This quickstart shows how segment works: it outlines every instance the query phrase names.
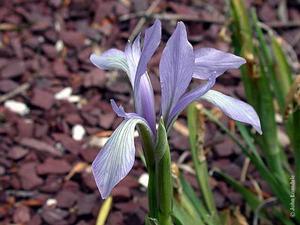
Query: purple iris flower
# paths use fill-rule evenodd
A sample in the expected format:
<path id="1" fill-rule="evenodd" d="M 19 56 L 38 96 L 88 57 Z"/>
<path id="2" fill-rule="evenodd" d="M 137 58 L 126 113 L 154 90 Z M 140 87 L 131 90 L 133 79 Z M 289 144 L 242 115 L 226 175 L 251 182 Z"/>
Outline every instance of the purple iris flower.
<path id="1" fill-rule="evenodd" d="M 135 128 L 137 124 L 144 126 L 155 143 L 156 129 L 156 122 L 153 91 L 147 71 L 147 65 L 158 46 L 161 38 L 161 22 L 157 19 L 154 24 L 145 31 L 143 46 L 141 48 L 140 37 L 140 33 L 133 43 L 128 43 L 124 52 L 116 49 L 112 49 L 108 50 L 101 55 L 92 54 L 90 58 L 91 62 L 96 66 L 101 69 L 107 70 L 112 69 L 119 69 L 125 71 L 130 81 L 133 90 L 135 113 L 126 113 L 122 107 L 118 107 L 113 99 L 111 101 L 113 109 L 119 117 L 124 118 L 123 122 L 119 125 L 97 156 L 92 165 L 92 171 L 102 198 L 107 198 L 113 187 L 128 174 L 134 163 L 135 154 L 134 137 Z M 161 115 L 168 131 L 177 117 L 188 105 L 194 101 L 204 99 L 219 107 L 226 115 L 235 120 L 243 122 L 251 125 L 260 133 L 262 132 L 259 119 L 254 109 L 246 103 L 223 94 L 218 91 L 210 90 L 215 83 L 217 77 L 224 73 L 228 69 L 238 68 L 246 62 L 243 58 L 211 48 L 203 48 L 194 50 L 187 38 L 187 34 L 185 26 L 183 22 L 179 22 L 175 30 L 168 41 L 163 51 L 159 66 L 161 89 Z M 203 84 L 192 90 L 187 90 L 193 78 L 203 80 Z"/>

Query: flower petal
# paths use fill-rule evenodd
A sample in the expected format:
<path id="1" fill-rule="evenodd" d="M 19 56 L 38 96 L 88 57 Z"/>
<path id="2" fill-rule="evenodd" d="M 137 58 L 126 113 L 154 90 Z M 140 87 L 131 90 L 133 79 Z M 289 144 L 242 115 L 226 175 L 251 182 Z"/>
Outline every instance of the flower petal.
<path id="1" fill-rule="evenodd" d="M 114 111 L 118 116 L 123 118 L 126 119 L 137 117 L 138 117 L 138 114 L 134 113 L 126 113 L 123 107 L 121 106 L 117 106 L 116 102 L 113 99 L 109 100 L 111 101 L 111 104 Z"/>
<path id="2" fill-rule="evenodd" d="M 104 70 L 119 69 L 125 71 L 128 75 L 129 73 L 129 69 L 126 58 L 124 52 L 121 51 L 113 48 L 106 51 L 102 54 L 101 55 L 93 54 L 90 56 L 90 60 L 93 64 L 99 68 Z"/>
<path id="3" fill-rule="evenodd" d="M 211 90 L 204 95 L 200 98 L 206 100 L 219 107 L 226 115 L 235 120 L 252 125 L 256 131 L 260 134 L 262 134 L 262 132 L 259 118 L 256 112 L 251 105 L 239 100 L 223 94 L 217 91 Z"/>
<path id="4" fill-rule="evenodd" d="M 176 104 L 180 98 L 185 92 L 187 88 L 191 81 L 193 72 L 194 62 L 194 56 L 193 49 L 191 45 L 188 41 L 187 36 L 185 25 L 181 22 L 179 22 L 174 32 L 168 41 L 164 50 L 162 54 L 159 67 L 161 88 L 162 96 L 161 104 L 162 110 L 162 115 L 165 121 L 166 121 L 172 109 Z"/>
<path id="5" fill-rule="evenodd" d="M 225 72 L 226 70 L 239 68 L 242 64 L 246 63 L 246 60 L 243 58 L 230 53 L 228 53 L 212 48 L 201 48 L 194 51 L 195 55 L 195 67 L 193 76 L 194 78 L 203 79 L 207 79 L 212 75 L 219 76 Z"/>
<path id="6" fill-rule="evenodd" d="M 147 124 L 145 120 L 139 117 L 134 117 L 123 121 L 114 132 L 102 149 L 98 154 L 92 164 L 92 170 L 96 183 L 101 195 L 104 199 L 108 197 L 114 187 L 128 174 L 132 167 L 134 163 L 135 156 L 134 135 L 135 125 L 140 124 L 146 126 L 148 130 L 150 129 Z"/>
<path id="7" fill-rule="evenodd" d="M 142 117 L 146 119 L 154 134 L 156 132 L 155 125 L 156 127 L 155 110 L 154 95 L 152 86 L 150 80 L 147 73 L 145 73 L 141 78 L 139 85 L 139 87 L 135 89 L 134 94 L 136 112 Z"/>
<path id="8" fill-rule="evenodd" d="M 191 103 L 194 101 L 199 100 L 199 98 L 207 92 L 214 86 L 216 79 L 215 77 L 210 77 L 207 82 L 203 84 L 199 87 L 195 88 L 195 89 L 184 94 L 175 106 L 171 112 L 167 122 L 167 129 L 169 129 L 173 122 L 180 113 L 181 112 Z"/>
<path id="9" fill-rule="evenodd" d="M 138 64 L 135 79 L 135 86 L 139 85 L 139 80 L 141 77 L 146 71 L 148 62 L 149 62 L 155 51 L 159 45 L 161 38 L 161 22 L 157 19 L 152 26 L 147 29 L 146 28 L 145 34 L 143 47 L 140 58 Z"/>
<path id="10" fill-rule="evenodd" d="M 130 81 L 132 85 L 133 89 L 135 89 L 134 86 L 135 78 L 137 69 L 141 55 L 140 37 L 140 33 L 131 44 L 129 41 L 127 45 L 126 45 L 124 53 L 125 53 L 125 57 L 126 57 L 129 68 L 130 77 Z"/>

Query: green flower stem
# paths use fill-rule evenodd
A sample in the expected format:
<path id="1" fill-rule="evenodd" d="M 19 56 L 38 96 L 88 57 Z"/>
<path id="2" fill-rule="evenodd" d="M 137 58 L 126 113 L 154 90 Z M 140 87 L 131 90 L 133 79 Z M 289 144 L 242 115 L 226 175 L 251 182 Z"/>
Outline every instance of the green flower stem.
<path id="1" fill-rule="evenodd" d="M 158 219 L 159 225 L 173 225 L 172 219 L 171 214 L 172 216 L 172 211 L 173 189 L 172 181 L 171 166 L 171 160 L 170 151 L 168 143 L 166 131 L 161 119 L 158 130 L 158 134 L 157 145 L 155 151 L 158 157 L 156 157 L 156 169 L 158 193 L 159 216 Z M 162 158 L 160 159 L 161 154 Z"/>
<path id="2" fill-rule="evenodd" d="M 148 190 L 148 203 L 149 211 L 148 216 L 150 220 L 159 218 L 158 217 L 158 213 L 157 196 L 156 174 L 155 169 L 154 146 L 153 139 L 145 127 L 141 126 L 139 126 L 139 132 L 142 139 L 144 153 L 147 167 L 148 175 L 149 173 Z"/>

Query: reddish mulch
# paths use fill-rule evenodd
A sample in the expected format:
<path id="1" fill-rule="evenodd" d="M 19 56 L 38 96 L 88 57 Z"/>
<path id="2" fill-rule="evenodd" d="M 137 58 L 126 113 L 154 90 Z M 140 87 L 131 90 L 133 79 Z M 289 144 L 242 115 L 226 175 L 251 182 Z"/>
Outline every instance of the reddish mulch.
<path id="1" fill-rule="evenodd" d="M 138 21 L 134 16 L 129 21 L 124 17 L 148 8 L 150 0 L 134 1 L 51 0 L 47 1 L 27 0 L 2 0 L 0 6 L 0 140 L 0 224 L 75 224 L 79 225 L 94 224 L 102 202 L 91 173 L 89 166 L 105 140 L 120 122 L 112 111 L 108 100 L 113 98 L 131 112 L 130 88 L 123 73 L 115 72 L 104 72 L 97 69 L 89 62 L 89 55 L 94 51 L 102 51 L 111 47 L 123 49 L 127 40 Z M 154 13 L 167 12 L 188 15 L 207 20 L 207 22 L 186 22 L 191 42 L 196 46 L 209 46 L 230 51 L 228 43 L 222 40 L 219 34 L 222 26 L 211 21 L 225 21 L 223 1 L 217 0 L 204 2 L 195 0 L 183 0 L 181 1 L 161 1 Z M 146 170 L 137 156 L 133 171 L 113 190 L 114 206 L 106 224 L 142 224 L 147 210 L 147 200 L 145 191 L 138 182 L 138 178 Z M 224 170 L 234 177 L 239 178 L 244 159 L 237 147 L 221 134 L 212 123 L 207 125 L 207 147 L 215 146 L 207 155 L 211 166 L 216 166 Z M 221 210 L 232 204 L 243 205 L 242 198 L 223 182 L 212 180 L 217 205 Z M 215 88 L 242 98 L 243 94 L 238 71 L 233 71 L 220 78 Z M 266 23 L 278 21 L 277 9 L 279 1 L 253 1 L 251 3 L 259 7 L 259 16 Z M 188 139 L 174 130 L 170 136 L 173 157 L 175 162 L 182 153 L 188 149 Z M 288 27 L 279 29 L 283 36 L 296 50 L 298 57 L 300 52 L 299 28 Z M 157 74 L 159 59 L 163 43 L 149 66 L 157 99 L 159 100 L 159 82 Z M 30 111 L 22 116 L 12 112 L 4 107 L 4 102 L 11 99 L 25 103 Z M 163 42 L 167 40 L 175 25 L 175 21 L 165 20 L 163 24 Z M 82 140 L 73 140 L 71 131 L 75 125 L 81 125 L 86 132 Z M 296 3 L 291 2 L 288 6 L 289 19 L 295 21 L 300 19 Z M 55 98 L 55 94 L 67 87 L 72 87 L 72 96 L 69 100 Z M 258 178 L 257 172 L 250 166 L 249 172 L 254 178 Z M 21 88 L 26 84 L 27 88 L 17 94 L 8 95 Z M 195 180 L 191 175 L 186 176 L 195 187 Z M 184 114 L 180 121 L 185 124 Z"/>

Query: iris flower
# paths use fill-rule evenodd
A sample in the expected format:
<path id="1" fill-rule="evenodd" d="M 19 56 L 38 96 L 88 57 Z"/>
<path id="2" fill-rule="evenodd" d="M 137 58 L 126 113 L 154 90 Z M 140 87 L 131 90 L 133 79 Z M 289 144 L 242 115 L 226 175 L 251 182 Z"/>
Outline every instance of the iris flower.
<path id="1" fill-rule="evenodd" d="M 92 54 L 90 57 L 91 62 L 99 68 L 105 70 L 118 69 L 122 70 L 127 74 L 133 90 L 135 112 L 131 113 L 126 113 L 122 107 L 117 106 L 114 100 L 111 100 L 112 107 L 118 116 L 124 118 L 122 122 L 113 133 L 92 163 L 92 171 L 98 188 L 103 199 L 107 198 L 114 186 L 118 184 L 129 172 L 133 166 L 135 157 L 134 134 L 135 129 L 138 124 L 145 127 L 155 144 L 156 138 L 156 118 L 155 114 L 153 89 L 147 71 L 147 65 L 152 56 L 159 45 L 161 37 L 161 22 L 157 19 L 152 26 L 145 30 L 143 42 L 143 47 L 141 47 L 141 34 L 131 43 L 127 44 L 124 51 L 118 50 L 113 48 L 106 51 L 101 55 Z M 224 73 L 228 69 L 238 68 L 246 62 L 243 58 L 211 48 L 202 48 L 194 50 L 187 38 L 187 34 L 185 26 L 183 22 L 178 22 L 175 30 L 167 42 L 162 54 L 159 66 L 159 70 L 161 89 L 161 111 L 160 116 L 163 120 L 166 128 L 169 131 L 178 115 L 192 102 L 203 99 L 219 107 L 226 115 L 235 120 L 252 125 L 254 129 L 261 133 L 260 121 L 254 109 L 246 103 L 223 94 L 217 91 L 211 89 L 215 83 L 217 77 Z M 189 90 L 189 86 L 193 78 L 203 80 L 202 84 L 193 90 Z"/>

